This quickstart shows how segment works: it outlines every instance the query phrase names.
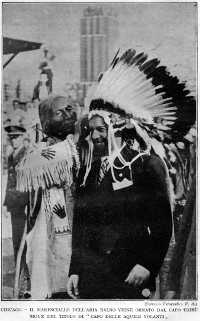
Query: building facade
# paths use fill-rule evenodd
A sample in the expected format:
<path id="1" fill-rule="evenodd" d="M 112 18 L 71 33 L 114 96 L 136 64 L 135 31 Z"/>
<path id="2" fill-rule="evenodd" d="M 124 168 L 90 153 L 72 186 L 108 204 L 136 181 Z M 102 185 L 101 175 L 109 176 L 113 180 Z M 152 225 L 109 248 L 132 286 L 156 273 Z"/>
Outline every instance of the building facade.
<path id="1" fill-rule="evenodd" d="M 110 62 L 115 51 L 114 44 L 117 36 L 118 28 L 118 22 L 115 14 L 111 11 L 107 11 L 100 8 L 94 8 L 88 7 L 83 13 L 83 18 L 82 16 L 81 20 L 80 51 L 80 79 L 82 83 L 89 83 L 93 82 L 97 80 L 100 73 L 104 71 L 108 66 L 109 62 Z"/>

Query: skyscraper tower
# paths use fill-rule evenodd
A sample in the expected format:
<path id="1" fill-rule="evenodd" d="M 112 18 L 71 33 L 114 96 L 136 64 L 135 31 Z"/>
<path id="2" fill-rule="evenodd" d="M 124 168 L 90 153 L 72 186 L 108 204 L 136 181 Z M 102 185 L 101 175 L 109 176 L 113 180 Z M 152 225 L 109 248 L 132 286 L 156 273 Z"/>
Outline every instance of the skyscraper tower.
<path id="1" fill-rule="evenodd" d="M 112 11 L 103 10 L 102 8 L 94 8 L 88 7 L 83 13 L 81 20 L 80 59 L 80 79 L 82 83 L 90 83 L 97 80 L 100 73 L 104 71 L 107 67 L 113 55 L 114 47 L 114 43 L 116 39 L 118 26 L 118 22 L 115 15 Z"/>

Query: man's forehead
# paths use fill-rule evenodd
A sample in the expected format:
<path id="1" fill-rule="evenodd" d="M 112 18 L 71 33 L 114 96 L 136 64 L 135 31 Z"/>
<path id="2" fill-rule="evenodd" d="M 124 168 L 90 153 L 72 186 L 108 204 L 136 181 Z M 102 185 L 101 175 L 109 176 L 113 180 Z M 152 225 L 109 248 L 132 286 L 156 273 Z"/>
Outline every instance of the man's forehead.
<path id="1" fill-rule="evenodd" d="M 105 122 L 103 118 L 102 117 L 98 115 L 94 115 L 89 121 L 89 126 L 92 127 L 96 127 L 100 126 L 103 127 L 101 126 L 107 127 Z"/>

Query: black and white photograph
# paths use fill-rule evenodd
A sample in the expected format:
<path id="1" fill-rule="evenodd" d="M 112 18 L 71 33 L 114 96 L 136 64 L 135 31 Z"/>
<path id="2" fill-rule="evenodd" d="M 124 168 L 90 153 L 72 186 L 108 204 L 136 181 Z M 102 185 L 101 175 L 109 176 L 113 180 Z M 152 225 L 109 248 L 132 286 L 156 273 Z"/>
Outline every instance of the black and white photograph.
<path id="1" fill-rule="evenodd" d="M 132 300 L 158 301 L 171 300 L 198 300 L 197 273 L 197 129 L 197 66 L 198 2 L 162 2 L 2 2 L 2 51 L 1 160 L 1 301 L 31 301 Z"/>

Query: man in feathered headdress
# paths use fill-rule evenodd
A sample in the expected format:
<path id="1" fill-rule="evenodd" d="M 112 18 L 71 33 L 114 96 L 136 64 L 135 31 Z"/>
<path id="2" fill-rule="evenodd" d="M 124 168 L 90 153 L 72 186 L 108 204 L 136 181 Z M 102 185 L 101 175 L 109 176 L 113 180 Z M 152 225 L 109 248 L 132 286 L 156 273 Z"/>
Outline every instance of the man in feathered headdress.
<path id="1" fill-rule="evenodd" d="M 30 196 L 28 220 L 27 221 L 27 234 L 26 238 L 27 250 L 26 257 L 31 277 L 31 295 L 32 299 L 43 299 L 51 297 L 54 293 L 66 291 L 66 285 L 71 254 L 71 238 L 73 209 L 72 188 L 72 184 L 77 172 L 79 165 L 79 159 L 73 139 L 73 135 L 76 121 L 76 115 L 67 98 L 60 96 L 50 96 L 39 104 L 39 113 L 42 129 L 47 138 L 47 142 L 40 143 L 35 150 L 30 151 L 26 157 L 21 162 L 17 172 L 17 179 L 18 189 L 28 191 Z"/>
<path id="2" fill-rule="evenodd" d="M 137 299 L 148 298 L 155 289 L 155 280 L 167 251 L 172 232 L 172 202 L 171 187 L 166 160 L 166 155 L 164 145 L 185 134 L 194 120 L 195 116 L 189 119 L 190 113 L 194 113 L 195 104 L 194 100 L 185 89 L 185 85 L 179 83 L 178 79 L 169 75 L 165 67 L 159 66 L 159 62 L 156 58 L 147 62 L 147 56 L 142 53 L 137 55 L 134 50 L 129 50 L 121 56 L 116 55 L 108 70 L 102 76 L 88 99 L 89 113 L 89 134 L 86 138 L 88 148 L 84 151 L 85 159 L 82 164 L 79 177 L 80 183 L 77 193 L 77 198 L 74 213 L 72 251 L 70 274 L 67 287 L 69 296 L 73 298 L 94 299 Z M 187 112 L 188 118 L 184 119 Z"/>

